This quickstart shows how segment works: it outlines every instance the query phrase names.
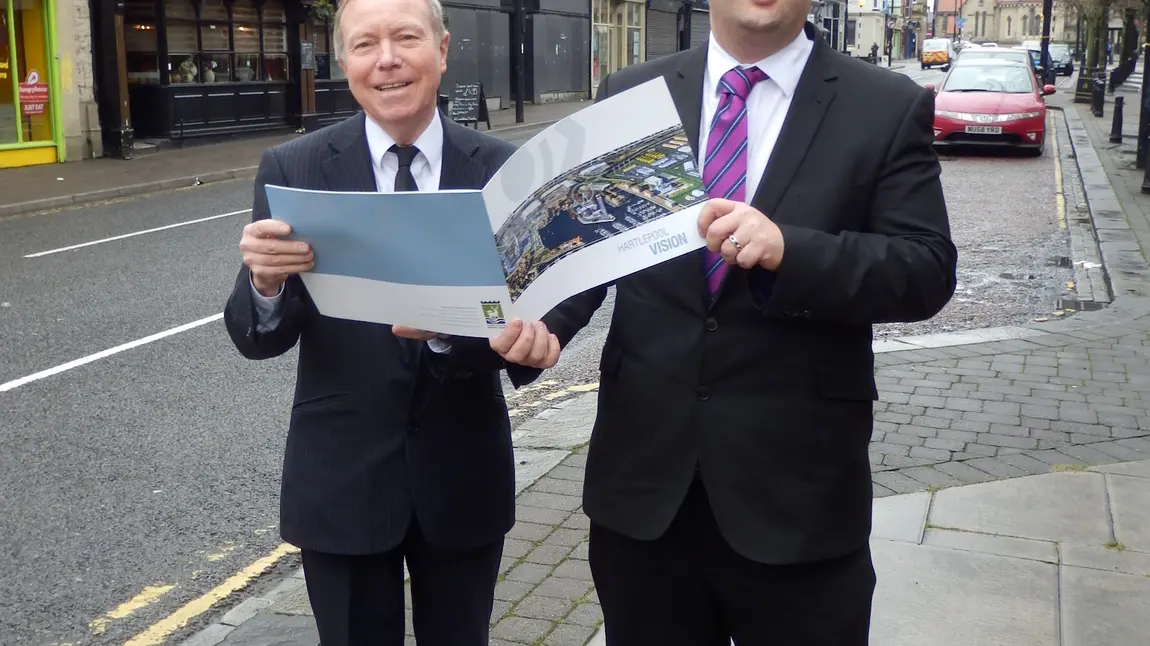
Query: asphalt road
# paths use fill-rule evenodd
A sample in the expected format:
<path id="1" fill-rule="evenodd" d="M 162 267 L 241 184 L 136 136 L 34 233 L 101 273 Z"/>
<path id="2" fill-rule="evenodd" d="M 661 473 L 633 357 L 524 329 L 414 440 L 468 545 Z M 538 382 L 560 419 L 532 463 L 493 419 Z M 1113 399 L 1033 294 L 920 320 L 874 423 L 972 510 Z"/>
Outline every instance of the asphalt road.
<path id="1" fill-rule="evenodd" d="M 109 356 L 92 355 L 219 314 L 239 267 L 237 244 L 247 213 L 32 258 L 24 256 L 166 225 L 246 210 L 251 202 L 251 181 L 235 181 L 179 190 L 80 209 L 0 219 L 0 421 L 0 644 L 121 644 L 277 548 L 278 477 L 294 376 L 295 351 L 269 362 L 248 362 L 234 351 L 220 321 L 214 320 Z M 922 325 L 882 327 L 879 332 L 906 333 L 981 327 L 1025 320 L 1051 310 L 1064 275 L 1048 261 L 1065 252 L 1065 233 L 1056 228 L 1053 163 L 1050 149 L 1042 159 L 974 157 L 943 160 L 943 178 L 961 262 L 959 295 L 938 318 Z M 599 353 L 611 308 L 609 301 L 546 377 L 549 386 L 513 400 L 519 408 L 556 390 L 597 380 Z M 41 372 L 83 358 L 92 361 L 51 375 Z M 939 79 L 941 72 L 906 72 L 921 83 Z M 175 632 L 185 634 L 216 614 L 211 611 Z M 255 585 L 274 582 L 276 571 Z M 534 133 L 517 134 L 520 143 Z"/>
<path id="2" fill-rule="evenodd" d="M 1044 155 L 1035 159 L 1007 152 L 948 152 L 941 156 L 942 178 L 953 237 L 959 252 L 958 284 L 954 298 L 938 315 L 926 322 L 875 326 L 875 336 L 886 337 L 1021 324 L 1042 317 L 1054 317 L 1059 297 L 1073 278 L 1073 270 L 1059 262 L 1070 254 L 1068 230 L 1059 227 L 1056 202 L 1055 157 L 1053 127 L 1063 122 L 1050 113 Z M 945 74 L 939 69 L 923 70 L 911 66 L 901 71 L 920 84 L 940 82 Z"/>
<path id="3" fill-rule="evenodd" d="M 0 644 L 120 644 L 278 547 L 278 480 L 293 383 L 295 352 L 266 362 L 250 362 L 237 355 L 218 320 L 51 375 L 22 383 L 23 378 L 221 313 L 239 265 L 237 242 L 249 212 L 34 258 L 25 255 L 251 208 L 252 182 L 234 180 L 67 211 L 0 219 L 0 404 L 0 601 Z M 599 333 L 589 328 L 553 377 L 573 384 L 593 380 L 593 373 L 574 366 L 587 358 L 579 348 Z M 155 601 L 114 610 L 151 587 L 162 592 Z M 535 133 L 520 132 L 510 139 L 520 144 Z M 520 405 L 547 393 L 540 391 L 517 399 Z"/>

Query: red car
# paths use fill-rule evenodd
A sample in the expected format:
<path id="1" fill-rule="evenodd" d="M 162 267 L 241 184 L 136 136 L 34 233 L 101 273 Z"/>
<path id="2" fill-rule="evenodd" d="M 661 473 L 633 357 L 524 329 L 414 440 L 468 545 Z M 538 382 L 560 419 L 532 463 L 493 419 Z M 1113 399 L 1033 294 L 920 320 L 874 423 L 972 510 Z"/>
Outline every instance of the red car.
<path id="1" fill-rule="evenodd" d="M 1011 147 L 1023 149 L 1035 156 L 1042 155 L 1045 138 L 1046 106 L 1043 97 L 1057 91 L 1054 85 L 1041 86 L 1029 66 L 1013 61 L 989 59 L 976 59 L 962 61 L 960 56 L 936 90 L 931 83 L 924 86 L 936 92 L 934 130 L 936 148 L 975 146 Z"/>

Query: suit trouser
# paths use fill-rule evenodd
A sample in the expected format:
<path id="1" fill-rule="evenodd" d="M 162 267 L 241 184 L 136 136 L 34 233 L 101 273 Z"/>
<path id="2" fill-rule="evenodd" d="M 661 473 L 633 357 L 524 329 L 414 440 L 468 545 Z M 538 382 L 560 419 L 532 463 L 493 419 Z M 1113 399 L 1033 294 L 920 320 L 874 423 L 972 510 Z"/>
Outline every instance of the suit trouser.
<path id="1" fill-rule="evenodd" d="M 502 540 L 467 551 L 455 552 L 439 550 L 428 546 L 414 518 L 405 539 L 396 549 L 380 554 L 350 556 L 301 550 L 306 583 L 322 646 L 403 646 L 405 631 L 405 604 L 403 565 L 406 558 L 411 580 L 411 603 L 414 632 L 420 646 L 487 646 L 494 591 L 503 548 Z"/>
<path id="2" fill-rule="evenodd" d="M 752 561 L 735 552 L 721 536 L 702 483 L 696 479 L 668 531 L 660 538 L 649 542 L 633 539 L 591 523 L 589 554 L 590 564 L 602 608 L 608 646 L 728 646 L 733 638 L 735 646 L 864 646 L 868 643 L 871 603 L 876 579 L 868 548 L 830 561 L 789 565 L 769 565 Z"/>

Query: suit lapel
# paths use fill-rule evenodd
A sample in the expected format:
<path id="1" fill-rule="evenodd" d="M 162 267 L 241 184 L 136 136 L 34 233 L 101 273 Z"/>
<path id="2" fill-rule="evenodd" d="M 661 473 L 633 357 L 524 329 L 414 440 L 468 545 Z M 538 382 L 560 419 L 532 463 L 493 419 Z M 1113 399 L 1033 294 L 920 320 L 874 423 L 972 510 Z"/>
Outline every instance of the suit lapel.
<path id="1" fill-rule="evenodd" d="M 322 167 L 329 191 L 374 192 L 378 190 L 365 130 L 365 115 L 362 111 L 346 120 L 334 129 L 329 144 L 330 156 L 322 162 Z"/>
<path id="2" fill-rule="evenodd" d="M 328 190 L 354 192 L 378 192 L 373 162 L 367 140 L 365 128 L 365 115 L 362 111 L 334 128 L 329 144 L 330 155 L 321 163 Z M 396 352 L 407 357 L 406 361 L 411 362 L 414 371 L 418 372 L 420 349 L 417 343 L 392 335 L 389 325 L 370 336 L 380 343 L 385 353 Z M 365 356 L 373 353 L 365 349 Z"/>
<path id="3" fill-rule="evenodd" d="M 707 57 L 707 47 L 703 45 L 690 50 L 684 54 L 677 69 L 665 77 L 669 91 L 682 121 L 685 132 L 697 159 L 699 153 L 700 124 L 702 105 L 702 87 Z"/>
<path id="4" fill-rule="evenodd" d="M 677 68 L 665 76 L 669 91 L 681 119 L 685 134 L 695 154 L 695 159 L 699 158 L 700 123 L 702 106 L 702 88 L 707 56 L 707 47 L 703 45 L 692 49 L 684 54 Z M 702 309 L 709 299 L 703 267 L 702 249 L 668 261 L 652 269 L 663 274 L 670 283 L 689 286 L 687 293 L 690 297 L 690 303 Z"/>
<path id="5" fill-rule="evenodd" d="M 482 187 L 486 179 L 486 170 L 473 158 L 479 148 L 478 144 L 469 136 L 467 129 L 447 119 L 443 119 L 443 129 L 444 141 L 440 177 L 440 190 L 465 189 L 474 189 Z"/>
<path id="6" fill-rule="evenodd" d="M 824 39 L 812 33 L 808 22 L 807 32 L 814 42 L 814 48 L 801 76 L 779 136 L 773 148 L 764 174 L 750 203 L 770 217 L 774 217 L 773 211 L 781 199 L 802 162 L 835 95 L 832 81 L 837 78 L 831 57 L 842 55 L 832 51 Z"/>

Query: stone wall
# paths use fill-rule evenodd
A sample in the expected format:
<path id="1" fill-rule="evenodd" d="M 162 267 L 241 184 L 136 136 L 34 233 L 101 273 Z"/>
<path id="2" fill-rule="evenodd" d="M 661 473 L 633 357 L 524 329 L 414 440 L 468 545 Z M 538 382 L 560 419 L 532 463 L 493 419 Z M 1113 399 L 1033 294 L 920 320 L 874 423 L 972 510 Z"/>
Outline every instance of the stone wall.
<path id="1" fill-rule="evenodd" d="M 67 161 L 76 161 L 103 155 L 93 72 L 93 56 L 89 5 L 87 0 L 72 0 L 58 3 L 56 11 L 57 37 L 62 93 L 59 104 L 62 108 Z"/>

